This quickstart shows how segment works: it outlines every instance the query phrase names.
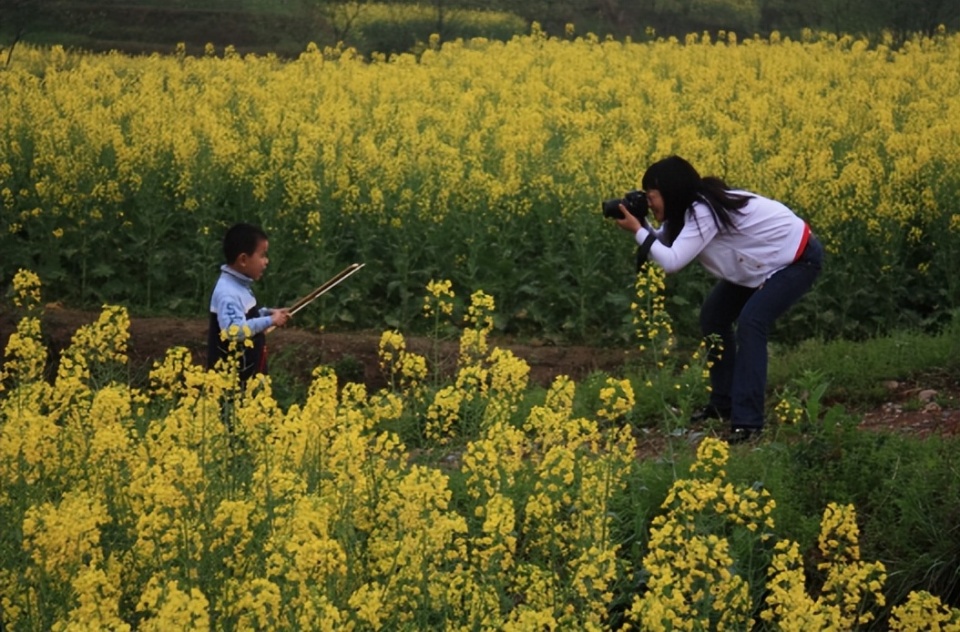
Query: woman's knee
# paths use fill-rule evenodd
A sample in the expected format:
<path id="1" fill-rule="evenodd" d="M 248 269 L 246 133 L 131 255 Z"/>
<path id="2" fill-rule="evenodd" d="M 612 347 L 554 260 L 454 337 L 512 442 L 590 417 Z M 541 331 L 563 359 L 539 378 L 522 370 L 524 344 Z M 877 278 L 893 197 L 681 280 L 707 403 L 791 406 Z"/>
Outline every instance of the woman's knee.
<path id="1" fill-rule="evenodd" d="M 713 335 L 718 335 L 722 337 L 730 334 L 732 330 L 732 322 L 726 322 L 723 318 L 718 318 L 716 313 L 708 309 L 701 309 L 699 320 L 700 331 L 703 337 L 707 337 Z"/>
<path id="2" fill-rule="evenodd" d="M 737 322 L 737 338 L 742 339 L 745 337 L 761 337 L 765 339 L 770 328 L 771 322 L 755 311 L 744 310 Z"/>

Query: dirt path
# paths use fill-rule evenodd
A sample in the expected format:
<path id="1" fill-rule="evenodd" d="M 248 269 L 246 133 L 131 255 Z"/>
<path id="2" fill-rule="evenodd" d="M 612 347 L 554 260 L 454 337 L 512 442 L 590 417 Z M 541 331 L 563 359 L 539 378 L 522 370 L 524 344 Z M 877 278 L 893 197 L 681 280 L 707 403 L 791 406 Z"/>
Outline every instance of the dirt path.
<path id="1" fill-rule="evenodd" d="M 283 358 L 284 364 L 307 376 L 319 364 L 335 365 L 344 361 L 362 368 L 362 379 L 370 388 L 378 388 L 385 383 L 379 368 L 377 353 L 381 332 L 322 333 L 290 327 L 276 330 L 268 336 L 269 355 L 274 358 Z M 508 349 L 531 365 L 531 382 L 545 386 L 549 385 L 557 375 L 564 374 L 578 381 L 597 370 L 616 371 L 628 357 L 627 352 L 618 349 L 572 346 L 520 345 L 494 340 L 492 344 Z M 207 319 L 151 318 L 131 318 L 129 352 L 132 367 L 148 367 L 174 345 L 189 348 L 198 364 L 206 361 Z M 42 318 L 42 329 L 45 343 L 54 355 L 66 347 L 77 328 L 97 320 L 98 313 L 48 306 Z M 425 338 L 406 338 L 407 350 L 432 359 L 438 357 L 443 368 L 451 368 L 456 360 L 457 342 L 444 342 L 436 350 L 432 341 Z M 0 316 L 0 343 L 5 347 L 9 336 L 16 328 L 15 315 L 4 311 Z"/>
<path id="2" fill-rule="evenodd" d="M 950 435 L 960 434 L 960 375 L 933 375 L 927 383 L 890 382 L 884 384 L 889 394 L 886 402 L 872 410 L 864 411 L 861 427 L 870 430 L 894 429 L 919 436 L 935 433 Z M 319 364 L 353 366 L 359 378 L 373 390 L 385 384 L 378 365 L 377 348 L 382 332 L 323 333 L 289 328 L 275 331 L 268 339 L 271 357 L 283 359 L 285 368 L 304 378 Z M 529 364 L 531 382 L 546 387 L 559 375 L 566 375 L 578 381 L 596 371 L 616 372 L 629 357 L 628 352 L 618 349 L 572 346 L 520 345 L 502 341 L 490 341 L 496 345 L 510 350 Z M 205 362 L 207 323 L 206 319 L 185 319 L 155 317 L 131 319 L 129 357 L 134 371 L 145 371 L 172 346 L 183 346 L 189 349 L 198 363 Z M 99 313 L 67 309 L 50 304 L 42 317 L 42 331 L 47 348 L 55 355 L 66 346 L 77 329 L 96 320 Z M 454 367 L 457 350 L 456 342 L 447 342 L 436 348 L 431 340 L 423 338 L 406 338 L 408 350 L 440 361 L 441 371 Z M 7 310 L 0 313 L 0 342 L 5 350 L 9 336 L 16 328 L 16 316 Z"/>

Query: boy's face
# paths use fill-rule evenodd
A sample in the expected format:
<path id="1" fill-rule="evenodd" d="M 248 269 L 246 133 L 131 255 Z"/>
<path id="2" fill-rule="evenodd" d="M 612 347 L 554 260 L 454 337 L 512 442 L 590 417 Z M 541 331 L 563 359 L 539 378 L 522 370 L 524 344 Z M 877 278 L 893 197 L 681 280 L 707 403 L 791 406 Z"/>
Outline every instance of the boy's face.
<path id="1" fill-rule="evenodd" d="M 237 257 L 234 266 L 239 272 L 256 281 L 261 278 L 269 262 L 267 254 L 269 244 L 268 240 L 260 240 L 255 250 L 252 254 L 242 253 Z"/>

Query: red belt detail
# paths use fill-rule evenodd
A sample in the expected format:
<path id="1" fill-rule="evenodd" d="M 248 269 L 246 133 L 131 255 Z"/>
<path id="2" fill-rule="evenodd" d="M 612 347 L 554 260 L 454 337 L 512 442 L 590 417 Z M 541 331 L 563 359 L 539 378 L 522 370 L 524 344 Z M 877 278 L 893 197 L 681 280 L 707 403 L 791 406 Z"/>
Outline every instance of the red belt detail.
<path id="1" fill-rule="evenodd" d="M 262 349 L 262 353 L 259 362 L 258 373 L 264 374 L 266 373 L 267 357 L 267 345 L 265 340 Z"/>
<path id="2" fill-rule="evenodd" d="M 808 243 L 810 235 L 810 229 L 809 225 L 805 222 L 802 236 L 801 241 L 797 250 L 793 262 L 799 260 L 803 253 Z"/>

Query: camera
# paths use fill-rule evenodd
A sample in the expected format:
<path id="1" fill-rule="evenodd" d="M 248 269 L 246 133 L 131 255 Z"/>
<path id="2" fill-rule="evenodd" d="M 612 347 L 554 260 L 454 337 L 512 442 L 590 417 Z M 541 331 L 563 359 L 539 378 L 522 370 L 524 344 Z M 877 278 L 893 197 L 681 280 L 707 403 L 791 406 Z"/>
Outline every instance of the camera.
<path id="1" fill-rule="evenodd" d="M 604 217 L 619 219 L 623 219 L 624 216 L 619 207 L 622 204 L 633 216 L 642 221 L 647 215 L 649 208 L 647 197 L 645 192 L 641 190 L 634 190 L 626 193 L 623 198 L 608 200 L 602 202 L 602 209 Z"/>

